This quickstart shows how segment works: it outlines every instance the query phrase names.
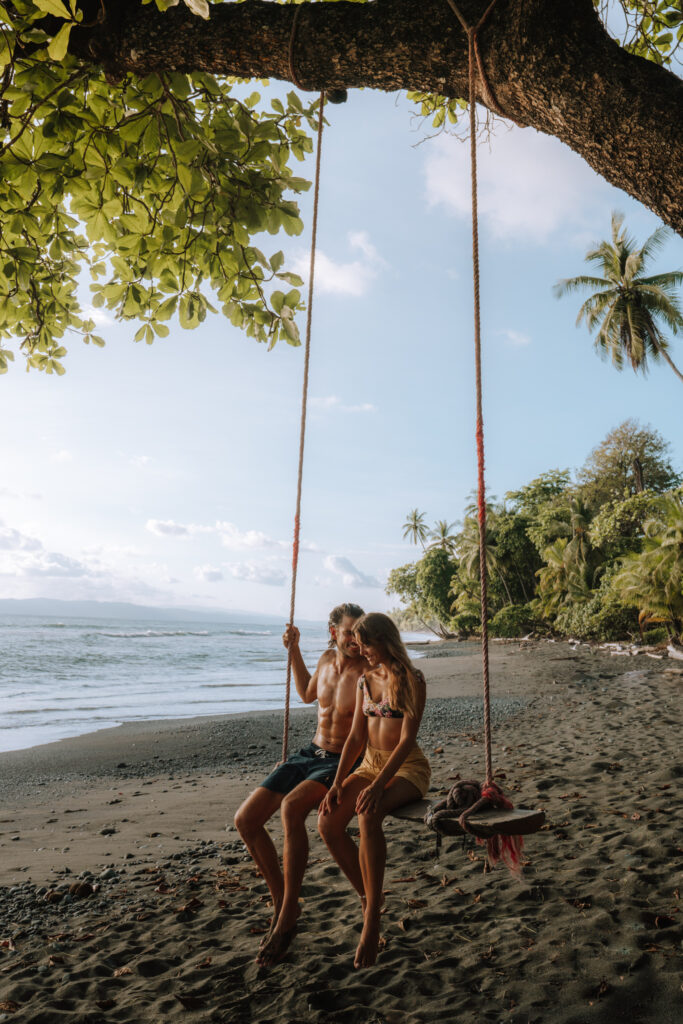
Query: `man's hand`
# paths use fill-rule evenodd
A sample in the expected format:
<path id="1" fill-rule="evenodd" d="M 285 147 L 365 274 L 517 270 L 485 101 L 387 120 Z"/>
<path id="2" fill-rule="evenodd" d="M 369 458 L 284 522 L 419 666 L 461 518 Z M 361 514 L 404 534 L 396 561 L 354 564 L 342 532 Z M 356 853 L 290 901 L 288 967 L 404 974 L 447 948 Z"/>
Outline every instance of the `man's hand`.
<path id="1" fill-rule="evenodd" d="M 335 806 L 341 802 L 341 786 L 334 782 L 321 802 L 318 813 L 324 815 L 332 812 Z"/>
<path id="2" fill-rule="evenodd" d="M 282 640 L 285 648 L 289 650 L 290 646 L 294 648 L 299 646 L 300 636 L 300 630 L 292 624 L 287 624 Z"/>

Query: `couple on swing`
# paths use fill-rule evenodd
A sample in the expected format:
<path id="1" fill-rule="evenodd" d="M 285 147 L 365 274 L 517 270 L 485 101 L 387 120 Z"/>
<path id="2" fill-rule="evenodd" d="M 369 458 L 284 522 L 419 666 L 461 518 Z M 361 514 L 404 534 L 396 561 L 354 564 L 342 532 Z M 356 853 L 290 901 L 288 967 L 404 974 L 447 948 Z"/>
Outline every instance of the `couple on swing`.
<path id="1" fill-rule="evenodd" d="M 299 651 L 299 630 L 289 624 L 282 639 L 290 651 L 296 689 L 305 704 L 318 700 L 318 721 L 313 743 L 279 765 L 244 802 L 235 816 L 235 824 L 268 885 L 273 900 L 274 912 L 269 931 L 262 942 L 257 961 L 261 967 L 272 967 L 284 957 L 294 937 L 300 910 L 298 900 L 308 855 L 308 842 L 305 820 L 310 811 L 317 807 L 319 833 L 360 897 L 363 910 L 363 929 L 353 964 L 357 968 L 373 966 L 378 955 L 386 845 L 381 822 L 390 811 L 425 796 L 430 782 L 430 765 L 415 741 L 427 697 L 424 676 L 412 663 L 393 620 L 381 613 L 365 614 L 356 604 L 343 604 L 333 610 L 329 620 L 330 644 L 311 677 Z M 282 816 L 284 843 L 282 868 L 265 824 L 279 808 Z M 358 847 L 346 829 L 349 823 L 357 813 L 361 841 Z"/>

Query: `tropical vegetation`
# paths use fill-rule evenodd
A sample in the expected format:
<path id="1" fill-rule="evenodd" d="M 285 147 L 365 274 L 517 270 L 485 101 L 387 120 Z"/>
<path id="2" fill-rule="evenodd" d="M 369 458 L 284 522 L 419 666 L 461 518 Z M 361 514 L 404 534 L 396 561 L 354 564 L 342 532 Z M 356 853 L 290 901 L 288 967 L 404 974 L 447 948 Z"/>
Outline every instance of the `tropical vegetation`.
<path id="1" fill-rule="evenodd" d="M 639 249 L 624 227 L 622 214 L 612 213 L 611 240 L 602 242 L 586 254 L 586 261 L 596 267 L 601 276 L 582 275 L 560 281 L 555 287 L 557 297 L 580 290 L 596 289 L 581 305 L 577 319 L 577 326 L 584 320 L 590 332 L 597 329 L 594 345 L 602 358 L 610 360 L 619 371 L 627 364 L 636 372 L 647 373 L 649 360 L 664 360 L 682 382 L 683 375 L 669 356 L 669 342 L 664 333 L 666 327 L 675 335 L 683 326 L 683 318 L 676 290 L 683 282 L 683 271 L 678 270 L 649 275 L 645 273 L 648 263 L 662 247 L 670 232 L 663 225 L 656 229 Z"/>
<path id="2" fill-rule="evenodd" d="M 590 640 L 683 640 L 683 475 L 675 470 L 669 458 L 670 445 L 658 432 L 631 419 L 617 426 L 590 454 L 574 478 L 568 470 L 552 469 L 507 495 L 503 501 L 488 500 L 485 547 L 488 582 L 489 632 L 494 636 L 522 636 L 534 630 Z M 395 613 L 404 628 L 428 627 L 441 636 L 468 636 L 480 630 L 480 572 L 479 525 L 476 506 L 469 503 L 458 526 L 440 519 L 430 531 L 425 513 L 416 508 L 409 513 L 403 535 L 422 545 L 422 558 L 391 571 L 386 592 L 397 596 L 404 606 Z"/>

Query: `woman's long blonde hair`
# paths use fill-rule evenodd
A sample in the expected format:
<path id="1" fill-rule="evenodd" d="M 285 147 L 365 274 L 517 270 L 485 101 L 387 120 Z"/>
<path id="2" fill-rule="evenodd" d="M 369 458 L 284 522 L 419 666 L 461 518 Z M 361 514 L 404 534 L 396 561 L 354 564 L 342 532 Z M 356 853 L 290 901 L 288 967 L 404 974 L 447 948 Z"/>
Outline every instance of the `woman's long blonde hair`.
<path id="1" fill-rule="evenodd" d="M 415 718 L 420 717 L 424 709 L 425 692 L 422 674 L 415 668 L 401 639 L 398 628 L 390 617 L 382 613 L 367 613 L 356 622 L 353 628 L 354 633 L 363 644 L 383 647 L 389 656 L 389 667 L 391 672 L 390 695 L 391 706 Z"/>

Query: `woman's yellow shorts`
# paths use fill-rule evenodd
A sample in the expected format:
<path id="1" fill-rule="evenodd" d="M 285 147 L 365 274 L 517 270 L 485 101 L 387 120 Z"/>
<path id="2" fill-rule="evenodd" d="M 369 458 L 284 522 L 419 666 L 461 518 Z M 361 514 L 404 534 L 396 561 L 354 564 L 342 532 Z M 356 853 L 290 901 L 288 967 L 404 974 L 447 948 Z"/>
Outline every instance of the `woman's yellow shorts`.
<path id="1" fill-rule="evenodd" d="M 394 777 L 407 779 L 419 790 L 421 798 L 425 796 L 429 788 L 431 776 L 431 769 L 428 761 L 419 746 L 416 744 L 397 771 Z M 352 773 L 372 781 L 377 777 L 393 752 L 392 750 L 381 750 L 367 745 L 361 765 Z"/>

